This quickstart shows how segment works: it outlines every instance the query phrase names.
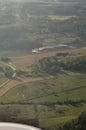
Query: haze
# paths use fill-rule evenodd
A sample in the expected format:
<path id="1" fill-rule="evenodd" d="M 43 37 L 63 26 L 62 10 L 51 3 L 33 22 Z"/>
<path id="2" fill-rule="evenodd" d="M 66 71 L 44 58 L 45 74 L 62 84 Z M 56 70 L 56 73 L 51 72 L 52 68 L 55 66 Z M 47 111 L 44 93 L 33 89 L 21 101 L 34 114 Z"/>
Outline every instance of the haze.
<path id="1" fill-rule="evenodd" d="M 31 0 L 15 0 L 17 1 L 9 0 L 4 0 L 0 2 L 0 122 L 12 122 L 30 125 L 39 128 L 46 130 L 81 130 L 86 130 L 86 0 Z"/>

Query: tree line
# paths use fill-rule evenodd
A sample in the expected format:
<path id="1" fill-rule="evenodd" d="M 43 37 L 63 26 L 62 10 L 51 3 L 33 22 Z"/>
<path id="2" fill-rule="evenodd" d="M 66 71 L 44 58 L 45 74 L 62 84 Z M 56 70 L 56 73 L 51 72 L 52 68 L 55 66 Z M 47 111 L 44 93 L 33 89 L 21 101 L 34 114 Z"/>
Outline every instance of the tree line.
<path id="1" fill-rule="evenodd" d="M 56 56 L 47 57 L 40 59 L 37 65 L 36 66 L 35 68 L 34 66 L 35 71 L 39 71 L 41 74 L 45 73 L 43 74 L 55 75 L 59 74 L 62 70 L 66 70 L 78 72 L 86 72 L 86 57 L 84 56 L 70 56 L 67 52 L 66 54 L 62 53 L 58 53 L 60 54 L 56 54 Z"/>
<path id="2" fill-rule="evenodd" d="M 44 130 L 86 130 L 86 111 L 84 112 L 82 112 L 78 118 L 74 120 L 74 119 L 65 123 L 64 125 L 59 124 L 55 126 L 50 127 L 52 128 L 47 128 Z"/>

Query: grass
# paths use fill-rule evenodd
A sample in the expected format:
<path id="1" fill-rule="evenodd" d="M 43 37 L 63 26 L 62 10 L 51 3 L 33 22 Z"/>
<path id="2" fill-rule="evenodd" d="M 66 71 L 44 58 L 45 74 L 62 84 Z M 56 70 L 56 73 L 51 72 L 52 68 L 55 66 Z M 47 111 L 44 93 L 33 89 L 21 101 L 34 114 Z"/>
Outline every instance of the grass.
<path id="1" fill-rule="evenodd" d="M 82 104 L 84 105 L 79 107 L 78 108 L 70 106 L 57 106 L 57 110 L 61 110 L 62 108 L 66 111 L 62 114 L 59 114 L 59 112 L 57 113 L 55 113 L 55 115 L 51 117 L 46 118 L 42 118 L 42 120 L 40 117 L 40 126 L 43 127 L 47 127 L 45 128 L 50 127 L 63 124 L 68 121 L 72 121 L 70 120 L 75 119 L 81 114 L 81 112 L 85 111 L 86 105 L 86 104 Z M 48 110 L 45 114 L 49 113 L 49 112 Z M 54 110 L 55 112 L 55 109 Z M 52 114 L 52 111 L 51 112 Z"/>
<path id="2" fill-rule="evenodd" d="M 51 78 L 38 81 L 23 83 L 20 85 L 18 85 L 10 90 L 4 95 L 1 97 L 0 98 L 0 102 L 3 103 L 10 103 L 8 104 L 0 104 L 0 110 L 2 109 L 4 112 L 8 106 L 9 107 L 8 112 L 11 111 L 14 113 L 14 111 L 18 111 L 17 118 L 15 113 L 14 119 L 17 120 L 26 120 L 33 119 L 37 116 L 35 115 L 38 114 L 39 123 L 39 127 L 44 128 L 51 128 L 54 126 L 58 125 L 63 124 L 67 121 L 69 121 L 78 117 L 81 112 L 85 111 L 86 107 L 86 103 L 77 105 L 79 106 L 65 105 L 66 104 L 61 105 L 55 104 L 50 106 L 38 104 L 37 107 L 37 113 L 34 106 L 34 103 L 46 103 L 44 102 L 54 103 L 58 101 L 63 102 L 69 100 L 77 101 L 82 100 L 86 100 L 86 75 L 84 74 L 77 73 L 72 73 L 68 72 L 68 75 L 63 75 L 63 74 Z M 29 102 L 33 103 L 33 105 L 25 104 L 12 104 L 12 102 Z M 27 69 L 23 67 L 22 70 L 26 70 L 27 72 Z M 76 54 L 76 51 L 75 52 Z"/>
<path id="3" fill-rule="evenodd" d="M 40 120 L 40 126 L 42 127 L 47 126 L 45 127 L 50 127 L 56 125 L 64 123 L 73 119 L 77 117 L 73 116 L 67 116 L 67 117 L 53 118 L 48 119 L 44 120 Z"/>
<path id="4" fill-rule="evenodd" d="M 3 90 L 4 91 L 9 88 L 11 88 L 12 89 L 8 90 L 6 94 L 0 97 L 0 121 L 1 119 L 1 115 L 7 114 L 8 118 L 11 112 L 12 114 L 12 118 L 15 118 L 15 120 L 20 120 L 20 121 L 24 119 L 26 120 L 33 119 L 37 116 L 35 115 L 38 114 L 39 123 L 39 127 L 48 128 L 61 124 L 63 124 L 67 121 L 77 118 L 78 115 L 86 109 L 86 103 L 82 104 L 77 105 L 79 106 L 68 105 L 62 104 L 63 105 L 59 105 L 55 102 L 59 101 L 62 102 L 70 100 L 77 101 L 82 100 L 86 100 L 86 74 L 73 73 L 69 72 L 68 71 L 67 75 L 61 74 L 60 76 L 56 76 L 52 78 L 38 81 L 32 81 L 29 83 L 28 78 L 27 83 L 21 82 L 21 85 L 16 85 L 18 81 L 13 81 L 6 86 Z M 59 26 L 57 26 L 57 32 L 53 33 L 52 30 L 51 30 L 55 22 L 58 23 L 57 21 L 61 21 L 69 19 L 76 16 L 72 15 L 71 17 L 71 13 L 69 13 L 70 16 L 58 16 L 54 14 L 53 16 L 53 14 L 55 10 L 51 10 L 57 5 L 50 3 L 45 5 L 44 4 L 40 5 L 40 4 L 36 7 L 34 6 L 30 8 L 29 12 L 31 12 L 30 16 L 24 18 L 19 20 L 15 23 L 13 19 L 13 21 L 11 21 L 11 17 L 5 17 L 7 20 L 1 19 L 2 26 L 1 24 L 0 27 L 1 42 L 0 46 L 1 50 L 0 54 L 5 55 L 9 54 L 9 56 L 15 55 L 20 57 L 12 57 L 13 65 L 15 65 L 17 69 L 24 70 L 22 71 L 31 72 L 30 68 L 26 67 L 30 66 L 35 63 L 40 59 L 44 57 L 47 57 L 55 55 L 59 50 L 55 51 L 45 52 L 38 54 L 32 54 L 26 55 L 26 53 L 28 53 L 29 49 L 35 48 L 43 45 L 45 45 L 43 46 L 63 43 L 64 44 L 73 43 L 77 41 L 81 40 L 78 36 L 74 34 L 69 34 L 64 31 L 63 30 L 61 34 L 59 30 L 60 30 Z M 66 49 L 66 51 L 65 51 L 63 47 L 63 52 L 69 52 L 72 55 L 76 57 L 77 54 L 81 55 L 86 54 L 86 47 L 83 48 L 70 50 Z M 78 3 L 72 2 L 64 2 L 65 8 L 65 10 L 67 5 L 69 7 L 68 8 L 73 6 Z M 16 0 L 19 2 L 39 2 L 39 0 Z M 5 77 L 0 73 L 0 83 L 4 82 L 5 81 Z M 41 103 L 46 103 L 44 102 L 51 103 L 56 103 L 53 105 L 41 105 Z M 24 103 L 25 102 L 30 102 L 34 104 L 32 105 L 24 104 L 20 104 L 20 102 Z M 34 103 L 40 103 L 36 106 L 37 108 L 37 113 L 35 109 Z M 7 23 L 8 18 L 11 24 L 7 25 Z M 14 83 L 16 87 L 12 88 L 12 86 Z M 17 102 L 16 104 L 12 104 L 12 102 Z M 26 56 L 18 56 L 24 54 Z M 18 14 L 19 12 L 19 7 L 15 7 L 18 8 Z M 22 14 L 20 14 L 20 16 L 25 16 Z M 24 43 L 25 50 L 24 50 L 23 46 Z M 64 30 L 64 26 L 61 28 Z M 83 42 L 82 41 L 79 43 L 81 44 Z M 28 7 L 26 10 L 28 11 Z M 62 13 L 62 9 L 61 7 L 61 11 Z M 5 48 L 5 51 L 1 51 L 4 50 Z M 14 113 L 17 112 L 17 114 Z M 40 16 L 35 16 L 38 15 Z M 0 92 L 1 94 L 1 89 Z M 26 51 L 27 48 L 27 52 Z"/>
<path id="5" fill-rule="evenodd" d="M 6 94 L 0 97 L 0 113 L 1 115 L 3 109 L 3 114 L 7 109 L 10 116 L 10 117 L 13 116 L 15 122 L 17 120 L 23 121 L 21 120 L 26 120 L 38 118 L 39 122 L 39 127 L 42 128 L 46 129 L 48 128 L 50 129 L 54 127 L 55 126 L 63 125 L 65 122 L 70 121 L 73 119 L 75 119 L 79 116 L 81 112 L 85 111 L 86 107 L 86 103 L 82 103 L 75 106 L 68 104 L 64 104 L 64 101 L 72 100 L 73 101 L 77 101 L 86 100 L 86 74 L 81 73 L 77 73 L 68 71 L 67 70 L 65 74 L 61 74 L 57 76 L 54 76 L 50 78 L 46 78 L 42 80 L 38 81 L 34 81 L 28 82 L 30 80 L 29 77 L 26 83 L 22 82 L 21 81 L 21 85 L 17 85 L 13 88 L 9 90 Z M 48 52 L 46 53 L 45 53 L 29 55 L 18 57 L 10 58 L 13 60 L 13 64 L 16 63 L 17 63 L 17 68 L 27 72 L 31 68 L 27 68 L 28 63 L 30 63 L 30 66 L 33 62 L 34 64 L 34 58 L 36 61 L 44 57 L 46 57 L 51 56 L 56 54 L 58 52 Z M 86 52 L 85 53 L 85 48 L 80 49 L 67 50 L 65 50 L 69 52 L 71 56 L 77 56 L 84 55 Z M 12 84 L 18 82 L 17 80 L 13 81 L 6 87 L 11 87 Z M 49 103 L 55 103 L 52 105 L 45 105 L 41 104 L 46 102 Z M 20 102 L 25 103 L 23 102 L 28 102 L 32 103 L 31 105 L 27 104 L 20 104 Z M 59 105 L 55 102 L 59 101 L 63 103 L 62 105 Z M 40 103 L 36 105 L 37 109 L 37 112 L 34 103 Z M 17 102 L 16 104 L 12 104 L 12 102 Z M 14 112 L 18 112 L 17 114 Z M 11 115 L 9 113 L 10 111 Z M 38 117 L 35 116 L 39 115 L 38 116 Z M 31 59 L 29 60 L 26 59 Z M 4 103 L 9 103 L 7 104 Z M 15 113 L 14 115 L 12 114 Z M 22 62 L 22 66 L 21 64 Z M 1 121 L 1 117 L 0 119 Z"/>
<path id="6" fill-rule="evenodd" d="M 57 38 L 57 41 L 60 43 L 67 43 L 65 44 L 71 43 L 77 40 L 78 39 L 80 38 L 76 37 L 68 36 L 65 36 Z"/>
<path id="7" fill-rule="evenodd" d="M 12 115 L 14 117 L 15 120 L 23 119 L 24 120 L 25 119 L 26 120 L 35 118 L 35 111 L 34 111 L 34 106 L 33 105 L 23 105 L 22 107 L 21 105 L 16 105 L 16 104 L 15 105 L 5 105 L 6 106 L 0 104 L 0 120 L 1 120 L 1 112 L 4 112 L 4 113 L 7 112 L 8 115 L 7 116 L 9 116 L 10 119 Z M 9 113 L 11 113 L 9 114 Z M 29 115 L 27 116 L 27 115 Z M 16 117 L 16 116 L 18 116 Z M 11 114 L 11 115 L 10 115 Z"/>
<path id="8" fill-rule="evenodd" d="M 85 75 L 78 75 L 78 76 L 73 75 L 71 76 L 62 76 L 56 77 L 49 79 L 48 79 L 41 81 L 35 81 L 31 83 L 26 83 L 19 86 L 17 86 L 14 88 L 8 91 L 8 93 L 1 97 L 0 100 L 3 101 L 13 101 L 18 100 L 27 101 L 31 100 L 30 101 L 38 102 L 42 101 L 42 102 L 46 101 L 53 102 L 58 101 L 56 100 L 63 101 L 67 99 L 67 98 L 70 99 L 74 99 L 78 100 L 81 99 L 86 98 L 85 96 L 86 88 L 85 89 L 86 81 L 85 79 L 86 77 Z M 22 97 L 22 95 L 25 95 L 25 97 Z"/>

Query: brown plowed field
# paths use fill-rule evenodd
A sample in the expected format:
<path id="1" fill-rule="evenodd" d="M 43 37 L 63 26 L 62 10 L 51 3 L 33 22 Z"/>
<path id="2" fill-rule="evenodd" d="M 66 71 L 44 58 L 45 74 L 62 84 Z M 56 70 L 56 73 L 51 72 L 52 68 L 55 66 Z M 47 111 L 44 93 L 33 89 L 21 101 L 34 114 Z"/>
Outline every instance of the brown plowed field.
<path id="1" fill-rule="evenodd" d="M 36 54 L 29 54 L 25 56 L 16 57 L 12 57 L 12 59 L 13 63 L 12 61 L 13 65 L 14 65 L 19 68 L 20 67 L 26 66 L 30 66 L 34 63 L 38 61 L 40 59 L 44 57 L 54 56 L 57 52 L 58 51 L 55 51 L 53 52 L 42 53 Z"/>
<path id="2" fill-rule="evenodd" d="M 79 49 L 75 48 L 76 49 L 71 49 L 61 50 L 46 52 L 44 52 L 37 54 L 36 53 L 30 54 L 23 56 L 15 57 L 11 57 L 13 64 L 14 65 L 18 68 L 21 67 L 26 66 L 30 66 L 34 63 L 38 61 L 40 59 L 44 57 L 48 57 L 56 55 L 56 53 L 62 52 L 66 52 L 75 54 L 80 53 L 84 53 L 82 54 L 86 53 L 86 48 Z"/>

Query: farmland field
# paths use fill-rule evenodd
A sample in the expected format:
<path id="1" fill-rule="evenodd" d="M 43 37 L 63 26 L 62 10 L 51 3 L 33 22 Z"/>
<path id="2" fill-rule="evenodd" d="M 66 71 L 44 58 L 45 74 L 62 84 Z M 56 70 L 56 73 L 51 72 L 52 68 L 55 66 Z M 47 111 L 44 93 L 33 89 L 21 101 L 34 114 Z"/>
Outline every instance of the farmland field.
<path id="1" fill-rule="evenodd" d="M 72 0 L 68 1 L 62 0 L 31 0 L 16 0 L 15 2 L 12 0 L 4 1 L 0 0 L 0 122 L 13 122 L 36 126 L 45 130 L 85 130 L 81 125 L 79 121 L 79 117 L 82 113 L 86 111 L 86 16 L 86 4 L 85 0 Z"/>

